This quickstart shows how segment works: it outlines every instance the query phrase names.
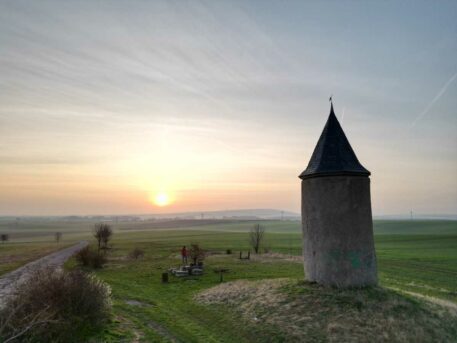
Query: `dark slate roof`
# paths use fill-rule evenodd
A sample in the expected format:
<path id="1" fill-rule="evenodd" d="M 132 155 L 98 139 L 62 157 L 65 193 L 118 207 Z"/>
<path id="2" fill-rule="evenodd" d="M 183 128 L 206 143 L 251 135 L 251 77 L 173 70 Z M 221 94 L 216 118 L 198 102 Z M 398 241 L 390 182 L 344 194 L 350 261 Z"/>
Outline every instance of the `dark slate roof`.
<path id="1" fill-rule="evenodd" d="M 332 103 L 329 117 L 313 153 L 306 170 L 301 173 L 299 178 L 303 179 L 312 177 L 325 176 L 352 175 L 369 176 L 370 172 L 361 165 L 356 156 L 348 140 L 345 135 L 343 130 L 335 115 Z"/>

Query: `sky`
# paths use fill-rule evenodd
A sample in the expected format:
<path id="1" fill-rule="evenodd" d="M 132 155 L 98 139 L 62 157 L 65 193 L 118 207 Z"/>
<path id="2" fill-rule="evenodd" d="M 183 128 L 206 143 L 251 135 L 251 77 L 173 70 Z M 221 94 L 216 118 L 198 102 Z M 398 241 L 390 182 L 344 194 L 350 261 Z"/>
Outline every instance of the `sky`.
<path id="1" fill-rule="evenodd" d="M 0 4 L 0 215 L 136 214 L 235 209 L 272 208 L 300 212 L 300 181 L 297 177 L 306 167 L 329 113 L 329 96 L 333 95 L 335 112 L 361 163 L 370 170 L 373 213 L 379 215 L 413 213 L 426 214 L 457 214 L 457 1 L 236 1 L 42 1 L 2 0 Z"/>

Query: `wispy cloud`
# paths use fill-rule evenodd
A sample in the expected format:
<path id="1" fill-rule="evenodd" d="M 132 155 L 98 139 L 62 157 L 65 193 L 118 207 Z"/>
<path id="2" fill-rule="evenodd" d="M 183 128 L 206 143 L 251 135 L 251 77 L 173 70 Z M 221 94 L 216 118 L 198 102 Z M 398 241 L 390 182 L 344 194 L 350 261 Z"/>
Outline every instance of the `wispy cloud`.
<path id="1" fill-rule="evenodd" d="M 304 168 L 328 114 L 327 96 L 334 90 L 344 107 L 336 106 L 337 113 L 362 161 L 378 176 L 392 168 L 399 175 L 398 165 L 392 164 L 392 156 L 408 156 L 408 167 L 400 171 L 410 179 L 409 170 L 430 157 L 425 149 L 418 149 L 416 157 L 409 155 L 402 137 L 388 142 L 401 148 L 393 149 L 385 144 L 386 136 L 402 122 L 405 127 L 414 119 L 413 125 L 429 112 L 455 79 L 455 74 L 419 116 L 407 114 L 411 104 L 421 109 L 423 98 L 418 93 L 435 95 L 442 80 L 438 70 L 455 66 L 455 4 L 433 6 L 440 15 L 439 22 L 430 15 L 429 6 L 419 5 L 413 9 L 393 3 L 355 5 L 350 2 L 335 2 L 330 13 L 325 2 L 293 1 L 286 2 L 240 1 L 121 0 L 106 2 L 44 0 L 39 2 L 16 0 L 0 2 L 0 193 L 0 212 L 40 213 L 49 188 L 63 200 L 56 201 L 48 195 L 49 206 L 73 212 L 96 211 L 115 204 L 120 199 L 102 200 L 74 200 L 81 193 L 125 189 L 136 194 L 123 203 L 123 212 L 145 211 L 138 206 L 156 188 L 168 186 L 176 192 L 191 188 L 196 202 L 216 207 L 230 207 L 233 203 L 221 196 L 217 202 L 207 199 L 208 184 L 218 194 L 237 192 L 236 207 L 258 207 L 260 198 L 275 207 L 297 210 L 299 200 L 296 174 Z M 440 121 L 430 121 L 430 136 L 416 137 L 415 146 L 436 147 L 429 142 L 439 135 L 443 154 L 454 169 L 440 166 L 451 181 L 443 181 L 434 189 L 456 189 L 455 133 L 452 129 L 455 99 L 447 99 Z M 399 211 L 399 193 L 390 181 L 378 187 L 391 189 L 391 199 L 375 198 Z M 266 184 L 283 186 L 280 190 L 271 188 L 268 198 L 260 195 Z M 193 204 L 188 197 L 177 202 L 183 211 Z M 411 181 L 411 191 L 422 192 L 418 182 Z M 446 44 L 435 45 L 436 37 L 441 37 Z M 418 78 L 430 81 L 422 84 L 414 82 Z M 373 153 L 378 148 L 385 156 Z M 417 54 L 426 48 L 427 54 Z"/>

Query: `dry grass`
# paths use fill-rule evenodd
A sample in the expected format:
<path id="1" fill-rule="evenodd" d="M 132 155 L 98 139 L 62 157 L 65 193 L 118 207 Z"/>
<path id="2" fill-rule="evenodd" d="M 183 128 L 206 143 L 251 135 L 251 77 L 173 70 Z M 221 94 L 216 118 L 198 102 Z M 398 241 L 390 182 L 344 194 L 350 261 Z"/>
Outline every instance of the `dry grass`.
<path id="1" fill-rule="evenodd" d="M 225 304 L 240 312 L 246 320 L 260 325 L 274 326 L 287 337 L 287 342 L 457 342 L 457 314 L 447 309 L 413 300 L 392 291 L 378 288 L 351 290 L 335 290 L 303 282 L 291 281 L 286 279 L 259 281 L 239 281 L 222 284 L 198 294 L 196 298 L 199 302 L 210 304 Z"/>
<path id="2" fill-rule="evenodd" d="M 106 284 L 99 280 L 94 275 L 85 273 L 79 270 L 69 271 L 56 271 L 51 268 L 37 270 L 25 281 L 18 284 L 14 296 L 8 299 L 4 307 L 0 312 L 0 341 L 10 342 L 79 342 L 78 335 L 84 331 L 95 331 L 99 329 L 109 320 L 111 308 L 110 289 Z"/>

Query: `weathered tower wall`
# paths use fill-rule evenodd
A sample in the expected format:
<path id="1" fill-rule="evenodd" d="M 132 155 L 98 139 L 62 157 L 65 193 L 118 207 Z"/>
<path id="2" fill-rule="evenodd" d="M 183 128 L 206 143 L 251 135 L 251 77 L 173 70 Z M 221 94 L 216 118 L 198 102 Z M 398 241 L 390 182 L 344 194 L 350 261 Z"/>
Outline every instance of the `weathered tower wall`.
<path id="1" fill-rule="evenodd" d="M 340 287 L 359 287 L 377 284 L 377 268 L 373 234 L 370 188 L 370 179 L 366 176 L 323 176 L 306 178 L 302 180 L 302 215 L 303 247 L 305 274 L 306 279 L 325 285 Z"/>

